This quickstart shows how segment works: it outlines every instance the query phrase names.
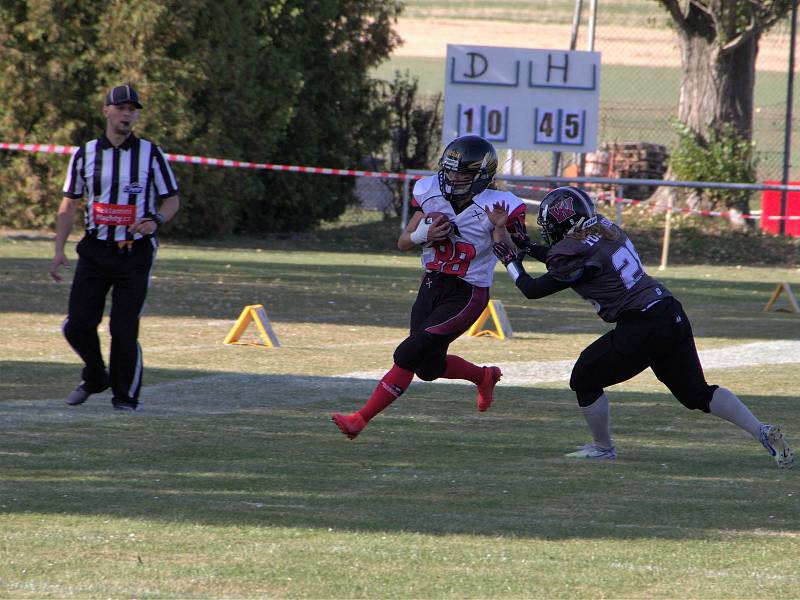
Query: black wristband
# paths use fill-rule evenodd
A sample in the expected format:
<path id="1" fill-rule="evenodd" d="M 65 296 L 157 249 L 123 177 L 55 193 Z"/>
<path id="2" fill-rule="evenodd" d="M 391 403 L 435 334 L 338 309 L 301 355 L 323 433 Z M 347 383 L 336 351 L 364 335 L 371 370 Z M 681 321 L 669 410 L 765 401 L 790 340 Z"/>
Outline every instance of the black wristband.
<path id="1" fill-rule="evenodd" d="M 152 220 L 156 223 L 158 227 L 162 226 L 166 221 L 166 220 L 163 214 L 159 213 L 155 213 L 152 217 Z"/>

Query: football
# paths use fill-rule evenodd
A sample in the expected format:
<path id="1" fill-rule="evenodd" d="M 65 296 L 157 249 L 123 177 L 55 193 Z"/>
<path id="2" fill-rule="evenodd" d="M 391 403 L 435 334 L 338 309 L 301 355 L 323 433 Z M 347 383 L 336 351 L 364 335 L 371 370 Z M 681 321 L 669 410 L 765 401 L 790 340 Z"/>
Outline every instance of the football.
<path id="1" fill-rule="evenodd" d="M 425 219 L 425 223 L 431 225 L 438 225 L 443 221 L 447 221 L 450 226 L 446 233 L 447 235 L 452 231 L 453 227 L 452 222 L 450 222 L 448 216 L 442 212 L 434 211 L 426 214 Z"/>

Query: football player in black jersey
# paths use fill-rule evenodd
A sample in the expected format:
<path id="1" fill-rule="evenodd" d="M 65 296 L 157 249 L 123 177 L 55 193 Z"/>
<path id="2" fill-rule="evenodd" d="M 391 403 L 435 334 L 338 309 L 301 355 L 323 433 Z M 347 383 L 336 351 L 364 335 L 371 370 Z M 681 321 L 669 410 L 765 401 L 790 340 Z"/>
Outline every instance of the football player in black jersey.
<path id="1" fill-rule="evenodd" d="M 615 459 L 616 452 L 611 435 L 608 399 L 604 391 L 606 387 L 628 380 L 649 367 L 685 407 L 702 411 L 727 420 L 747 431 L 769 451 L 780 468 L 791 468 L 794 456 L 779 426 L 760 422 L 734 393 L 723 387 L 707 384 L 698 356 L 690 323 L 679 301 L 659 282 L 646 273 L 631 241 L 622 229 L 596 212 L 592 201 L 586 192 L 574 187 L 560 187 L 548 193 L 540 204 L 537 221 L 547 246 L 532 243 L 521 225 L 512 237 L 505 231 L 506 212 L 501 206 L 490 214 L 494 229 L 495 253 L 506 267 L 516 285 L 527 298 L 536 300 L 570 287 L 590 302 L 604 321 L 615 323 L 615 327 L 584 349 L 573 368 L 570 383 L 594 440 L 566 456 L 576 458 Z M 546 263 L 547 273 L 534 279 L 524 271 L 522 260 L 526 254 Z"/>

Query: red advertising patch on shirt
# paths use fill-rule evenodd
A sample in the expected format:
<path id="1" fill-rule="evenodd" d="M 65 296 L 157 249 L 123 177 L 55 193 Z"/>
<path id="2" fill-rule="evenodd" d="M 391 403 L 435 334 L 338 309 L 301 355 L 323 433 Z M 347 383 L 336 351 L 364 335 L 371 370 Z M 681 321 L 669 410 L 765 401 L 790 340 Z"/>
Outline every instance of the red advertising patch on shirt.
<path id="1" fill-rule="evenodd" d="M 136 205 L 122 205 L 99 203 L 93 203 L 93 219 L 96 224 L 101 225 L 125 226 L 135 224 Z"/>

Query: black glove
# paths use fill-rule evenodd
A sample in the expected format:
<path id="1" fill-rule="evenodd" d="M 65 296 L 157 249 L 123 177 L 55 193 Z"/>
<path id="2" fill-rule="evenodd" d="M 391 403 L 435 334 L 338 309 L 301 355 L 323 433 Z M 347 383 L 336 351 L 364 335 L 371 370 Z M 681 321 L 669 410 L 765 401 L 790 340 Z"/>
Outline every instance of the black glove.
<path id="1" fill-rule="evenodd" d="M 512 230 L 511 234 L 511 238 L 515 245 L 521 249 L 523 253 L 541 262 L 545 262 L 549 247 L 541 245 L 531 241 L 524 221 L 520 220 L 515 220 L 511 226 Z"/>
<path id="2" fill-rule="evenodd" d="M 510 232 L 511 238 L 515 245 L 520 248 L 527 251 L 528 247 L 532 246 L 533 244 L 528 234 L 526 226 L 524 221 L 520 219 L 515 219 L 512 223 Z"/>
<path id="3" fill-rule="evenodd" d="M 504 266 L 508 266 L 509 264 L 518 260 L 517 253 L 513 250 L 503 241 L 498 241 L 493 244 L 493 251 L 496 257 L 502 262 Z"/>

